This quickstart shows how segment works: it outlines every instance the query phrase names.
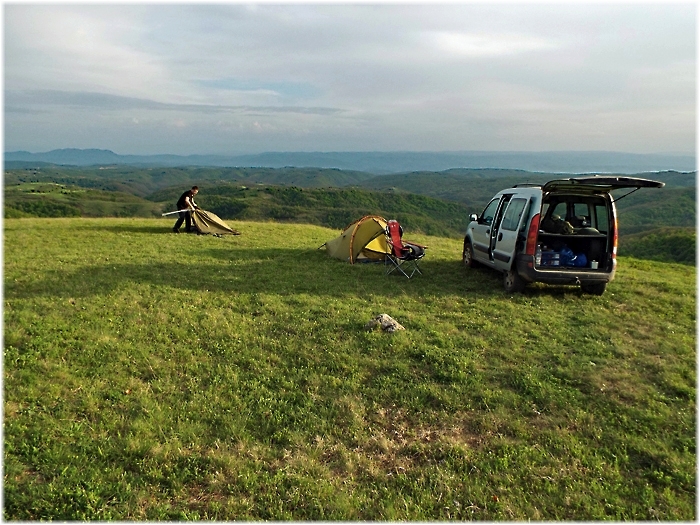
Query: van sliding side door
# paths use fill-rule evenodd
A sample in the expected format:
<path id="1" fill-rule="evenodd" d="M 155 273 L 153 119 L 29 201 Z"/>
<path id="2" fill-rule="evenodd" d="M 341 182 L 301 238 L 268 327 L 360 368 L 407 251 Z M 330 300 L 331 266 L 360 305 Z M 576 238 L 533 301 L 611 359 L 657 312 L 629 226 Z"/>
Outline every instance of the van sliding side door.
<path id="1" fill-rule="evenodd" d="M 502 198 L 497 210 L 490 236 L 489 259 L 495 264 L 495 259 L 494 254 L 496 247 L 501 235 L 499 231 L 502 223 L 505 212 L 512 195 L 505 194 Z"/>

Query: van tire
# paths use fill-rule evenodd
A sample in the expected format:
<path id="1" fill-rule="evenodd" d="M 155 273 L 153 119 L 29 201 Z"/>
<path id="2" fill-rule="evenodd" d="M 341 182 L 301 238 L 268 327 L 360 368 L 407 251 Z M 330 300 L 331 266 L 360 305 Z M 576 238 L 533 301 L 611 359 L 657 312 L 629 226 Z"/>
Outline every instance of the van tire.
<path id="1" fill-rule="evenodd" d="M 471 243 L 467 237 L 465 237 L 463 251 L 462 260 L 465 267 L 470 268 L 475 268 L 478 264 L 474 259 L 473 253 L 473 249 Z"/>
<path id="2" fill-rule="evenodd" d="M 582 283 L 581 288 L 584 293 L 601 296 L 605 292 L 607 284 L 606 282 L 599 282 L 595 283 Z"/>
<path id="3" fill-rule="evenodd" d="M 504 273 L 504 288 L 507 293 L 518 293 L 523 292 L 526 286 L 526 283 L 518 273 L 514 266 L 512 268 Z"/>

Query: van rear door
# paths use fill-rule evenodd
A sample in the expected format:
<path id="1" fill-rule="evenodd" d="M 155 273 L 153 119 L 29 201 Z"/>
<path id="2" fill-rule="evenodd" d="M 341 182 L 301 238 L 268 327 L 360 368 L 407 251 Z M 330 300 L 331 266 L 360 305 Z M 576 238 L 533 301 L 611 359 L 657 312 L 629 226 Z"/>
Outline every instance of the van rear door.
<path id="1" fill-rule="evenodd" d="M 577 192 L 592 193 L 609 192 L 617 189 L 662 188 L 666 183 L 646 179 L 631 177 L 605 176 L 593 176 L 589 177 L 583 177 L 553 180 L 548 182 L 543 185 L 542 189 L 546 192 L 568 190 L 574 190 Z"/>

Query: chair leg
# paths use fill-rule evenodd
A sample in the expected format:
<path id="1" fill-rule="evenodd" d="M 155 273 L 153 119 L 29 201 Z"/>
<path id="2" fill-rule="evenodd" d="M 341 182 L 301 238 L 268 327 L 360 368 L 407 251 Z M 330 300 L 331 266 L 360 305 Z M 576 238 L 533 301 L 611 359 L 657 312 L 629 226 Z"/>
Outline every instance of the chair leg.
<path id="1" fill-rule="evenodd" d="M 419 267 L 417 261 L 412 261 L 413 265 L 413 270 L 410 277 L 411 277 L 416 273 L 423 275 L 422 272 Z"/>
<path id="2" fill-rule="evenodd" d="M 385 259 L 386 274 L 388 275 L 398 270 L 402 273 L 404 273 L 400 266 L 399 261 L 395 258 L 391 256 L 387 256 Z"/>
<path id="3" fill-rule="evenodd" d="M 392 257 L 385 257 L 385 267 L 388 263 L 387 262 L 388 260 L 391 264 L 390 268 L 386 271 L 387 276 L 397 270 L 406 277 L 410 279 L 416 271 L 415 265 L 413 270 L 410 275 L 405 271 L 403 267 L 408 262 Z M 414 263 L 416 261 L 409 261 Z"/>
<path id="4" fill-rule="evenodd" d="M 418 265 L 416 260 L 412 260 L 405 263 L 412 267 L 411 274 L 406 276 L 410 279 L 417 273 L 421 275 L 423 274 L 418 266 Z"/>

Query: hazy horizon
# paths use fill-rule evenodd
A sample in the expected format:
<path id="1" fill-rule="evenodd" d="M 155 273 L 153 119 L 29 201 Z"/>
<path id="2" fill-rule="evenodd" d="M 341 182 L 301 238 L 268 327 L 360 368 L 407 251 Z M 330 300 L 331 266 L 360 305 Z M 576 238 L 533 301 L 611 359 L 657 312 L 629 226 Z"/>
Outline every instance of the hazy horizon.
<path id="1" fill-rule="evenodd" d="M 614 152 L 637 154 L 696 155 L 696 4 L 479 3 L 449 4 L 223 4 L 117 5 L 44 3 L 4 5 L 4 151 L 45 152 L 65 148 L 110 150 L 121 155 L 247 155 L 272 152 Z"/>
<path id="2" fill-rule="evenodd" d="M 605 154 L 665 156 L 688 156 L 695 157 L 696 151 L 653 151 L 641 153 L 626 151 L 600 150 L 475 150 L 361 150 L 274 150 L 254 152 L 208 153 L 209 152 L 177 153 L 160 152 L 143 154 L 128 152 L 116 151 L 112 148 L 108 147 L 76 148 L 72 146 L 41 151 L 33 151 L 16 149 L 12 150 L 5 148 L 4 153 L 14 153 L 23 151 L 35 154 L 49 153 L 53 151 L 70 150 L 87 151 L 85 150 L 108 151 L 123 156 L 157 156 L 161 155 L 192 156 L 200 155 L 207 156 L 249 156 L 271 154 L 331 154 L 335 153 L 382 154 L 404 153 L 409 154 L 580 154 Z"/>

